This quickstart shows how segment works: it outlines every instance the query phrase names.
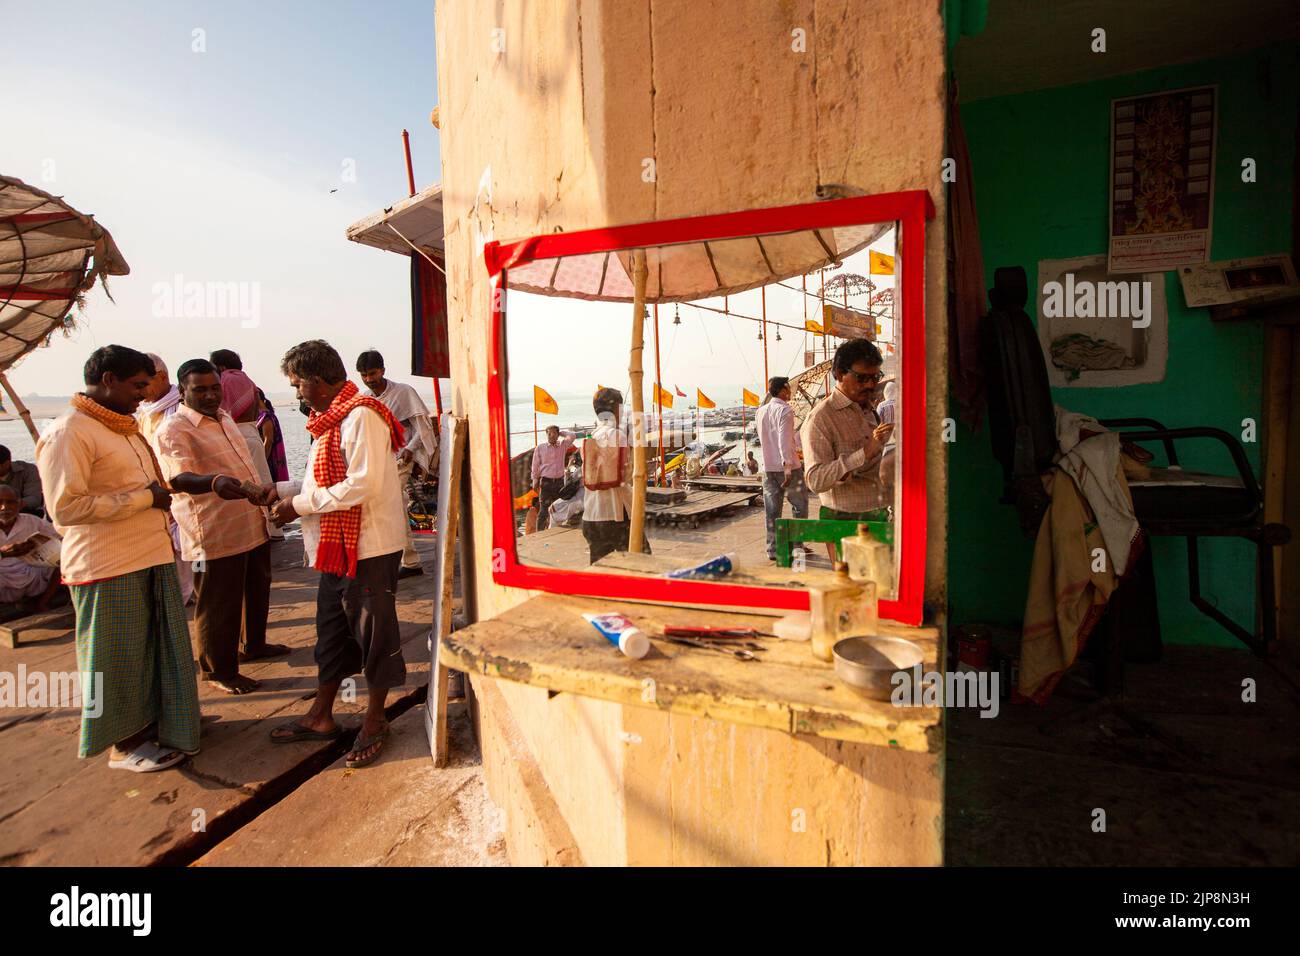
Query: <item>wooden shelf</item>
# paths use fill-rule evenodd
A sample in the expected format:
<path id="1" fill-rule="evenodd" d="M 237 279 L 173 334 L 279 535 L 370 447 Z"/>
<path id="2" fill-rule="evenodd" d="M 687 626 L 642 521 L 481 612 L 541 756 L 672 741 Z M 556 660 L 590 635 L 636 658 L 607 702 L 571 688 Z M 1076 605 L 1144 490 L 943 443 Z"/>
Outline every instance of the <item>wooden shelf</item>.
<path id="1" fill-rule="evenodd" d="M 761 661 L 745 661 L 710 651 L 671 644 L 658 637 L 666 625 L 748 627 L 769 631 L 772 617 L 550 594 L 536 597 L 496 617 L 442 637 L 439 662 L 467 672 L 630 705 L 801 734 L 920 752 L 938 752 L 941 708 L 902 708 L 860 697 L 837 680 L 831 664 L 814 659 L 808 643 L 766 639 Z M 615 612 L 626 614 L 651 637 L 652 651 L 640 661 L 627 659 L 602 638 L 580 614 Z M 908 638 L 925 649 L 925 670 L 937 669 L 939 634 L 934 627 L 909 628 L 882 620 L 880 632 Z"/>

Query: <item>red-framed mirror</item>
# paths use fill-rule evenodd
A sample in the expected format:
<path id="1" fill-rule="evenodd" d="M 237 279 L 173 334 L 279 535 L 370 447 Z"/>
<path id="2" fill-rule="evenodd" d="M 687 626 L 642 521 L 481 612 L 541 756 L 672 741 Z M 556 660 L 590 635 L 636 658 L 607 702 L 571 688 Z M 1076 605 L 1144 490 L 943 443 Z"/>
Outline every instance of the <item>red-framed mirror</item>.
<path id="1" fill-rule="evenodd" d="M 908 624 L 921 624 L 926 544 L 924 235 L 934 206 L 923 190 L 540 236 L 484 248 L 493 285 L 492 340 L 487 382 L 490 423 L 494 581 L 505 586 L 611 598 L 794 610 L 809 608 L 806 570 L 831 565 L 825 544 L 807 544 L 789 566 L 768 559 L 774 540 L 764 513 L 762 484 L 791 454 L 785 421 L 793 421 L 799 480 L 783 490 L 781 517 L 797 517 L 795 490 L 805 493 L 809 518 L 869 516 L 872 530 L 890 544 L 894 583 L 880 598 L 880 616 Z M 725 553 L 736 563 L 732 573 L 710 579 L 669 577 Z M 612 547 L 605 539 L 613 515 L 646 531 L 637 545 L 626 529 Z M 850 453 L 861 417 L 870 435 L 861 454 Z M 773 397 L 771 380 L 792 382 Z M 835 357 L 857 359 L 841 368 Z M 641 331 L 632 319 L 641 306 Z"/>

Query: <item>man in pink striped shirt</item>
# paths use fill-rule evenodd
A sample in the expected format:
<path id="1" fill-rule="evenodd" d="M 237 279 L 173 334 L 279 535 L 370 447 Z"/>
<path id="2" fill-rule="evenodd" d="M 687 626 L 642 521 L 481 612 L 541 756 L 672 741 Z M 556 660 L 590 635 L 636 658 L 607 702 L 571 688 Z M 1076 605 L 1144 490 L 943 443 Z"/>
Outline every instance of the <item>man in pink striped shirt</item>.
<path id="1" fill-rule="evenodd" d="M 550 505 L 558 498 L 564 482 L 566 459 L 575 442 L 575 435 L 565 431 L 563 441 L 560 441 L 561 432 L 558 426 L 552 425 L 546 428 L 547 442 L 536 446 L 533 456 L 531 473 L 533 489 L 539 495 L 537 531 L 548 528 Z"/>

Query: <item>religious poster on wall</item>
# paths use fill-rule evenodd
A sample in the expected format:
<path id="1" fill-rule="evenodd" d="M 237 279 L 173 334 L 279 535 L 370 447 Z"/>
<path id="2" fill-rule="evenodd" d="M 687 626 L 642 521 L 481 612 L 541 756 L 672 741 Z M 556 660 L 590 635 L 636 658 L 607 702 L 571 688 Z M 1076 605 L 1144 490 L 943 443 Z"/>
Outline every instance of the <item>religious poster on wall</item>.
<path id="1" fill-rule="evenodd" d="M 1113 100 L 1111 116 L 1110 219 L 1108 266 L 1109 273 L 1159 272 L 1209 260 L 1213 198 L 1213 176 L 1217 118 L 1217 87 L 1208 86 Z"/>

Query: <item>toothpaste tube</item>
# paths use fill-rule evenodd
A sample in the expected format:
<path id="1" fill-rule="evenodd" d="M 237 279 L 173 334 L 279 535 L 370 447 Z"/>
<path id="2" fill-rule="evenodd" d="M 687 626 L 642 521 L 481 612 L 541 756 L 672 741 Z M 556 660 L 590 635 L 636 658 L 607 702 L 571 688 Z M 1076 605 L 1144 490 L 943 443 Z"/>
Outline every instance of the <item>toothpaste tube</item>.
<path id="1" fill-rule="evenodd" d="M 724 576 L 732 572 L 737 564 L 735 553 L 727 553 L 710 559 L 702 564 L 692 567 L 668 572 L 666 577 L 678 579 L 708 578 Z"/>
<path id="2" fill-rule="evenodd" d="M 645 634 L 636 627 L 630 619 L 620 613 L 611 613 L 599 614 L 585 613 L 580 615 L 595 627 L 597 631 L 629 658 L 640 659 L 647 654 L 650 647 L 649 641 Z"/>

